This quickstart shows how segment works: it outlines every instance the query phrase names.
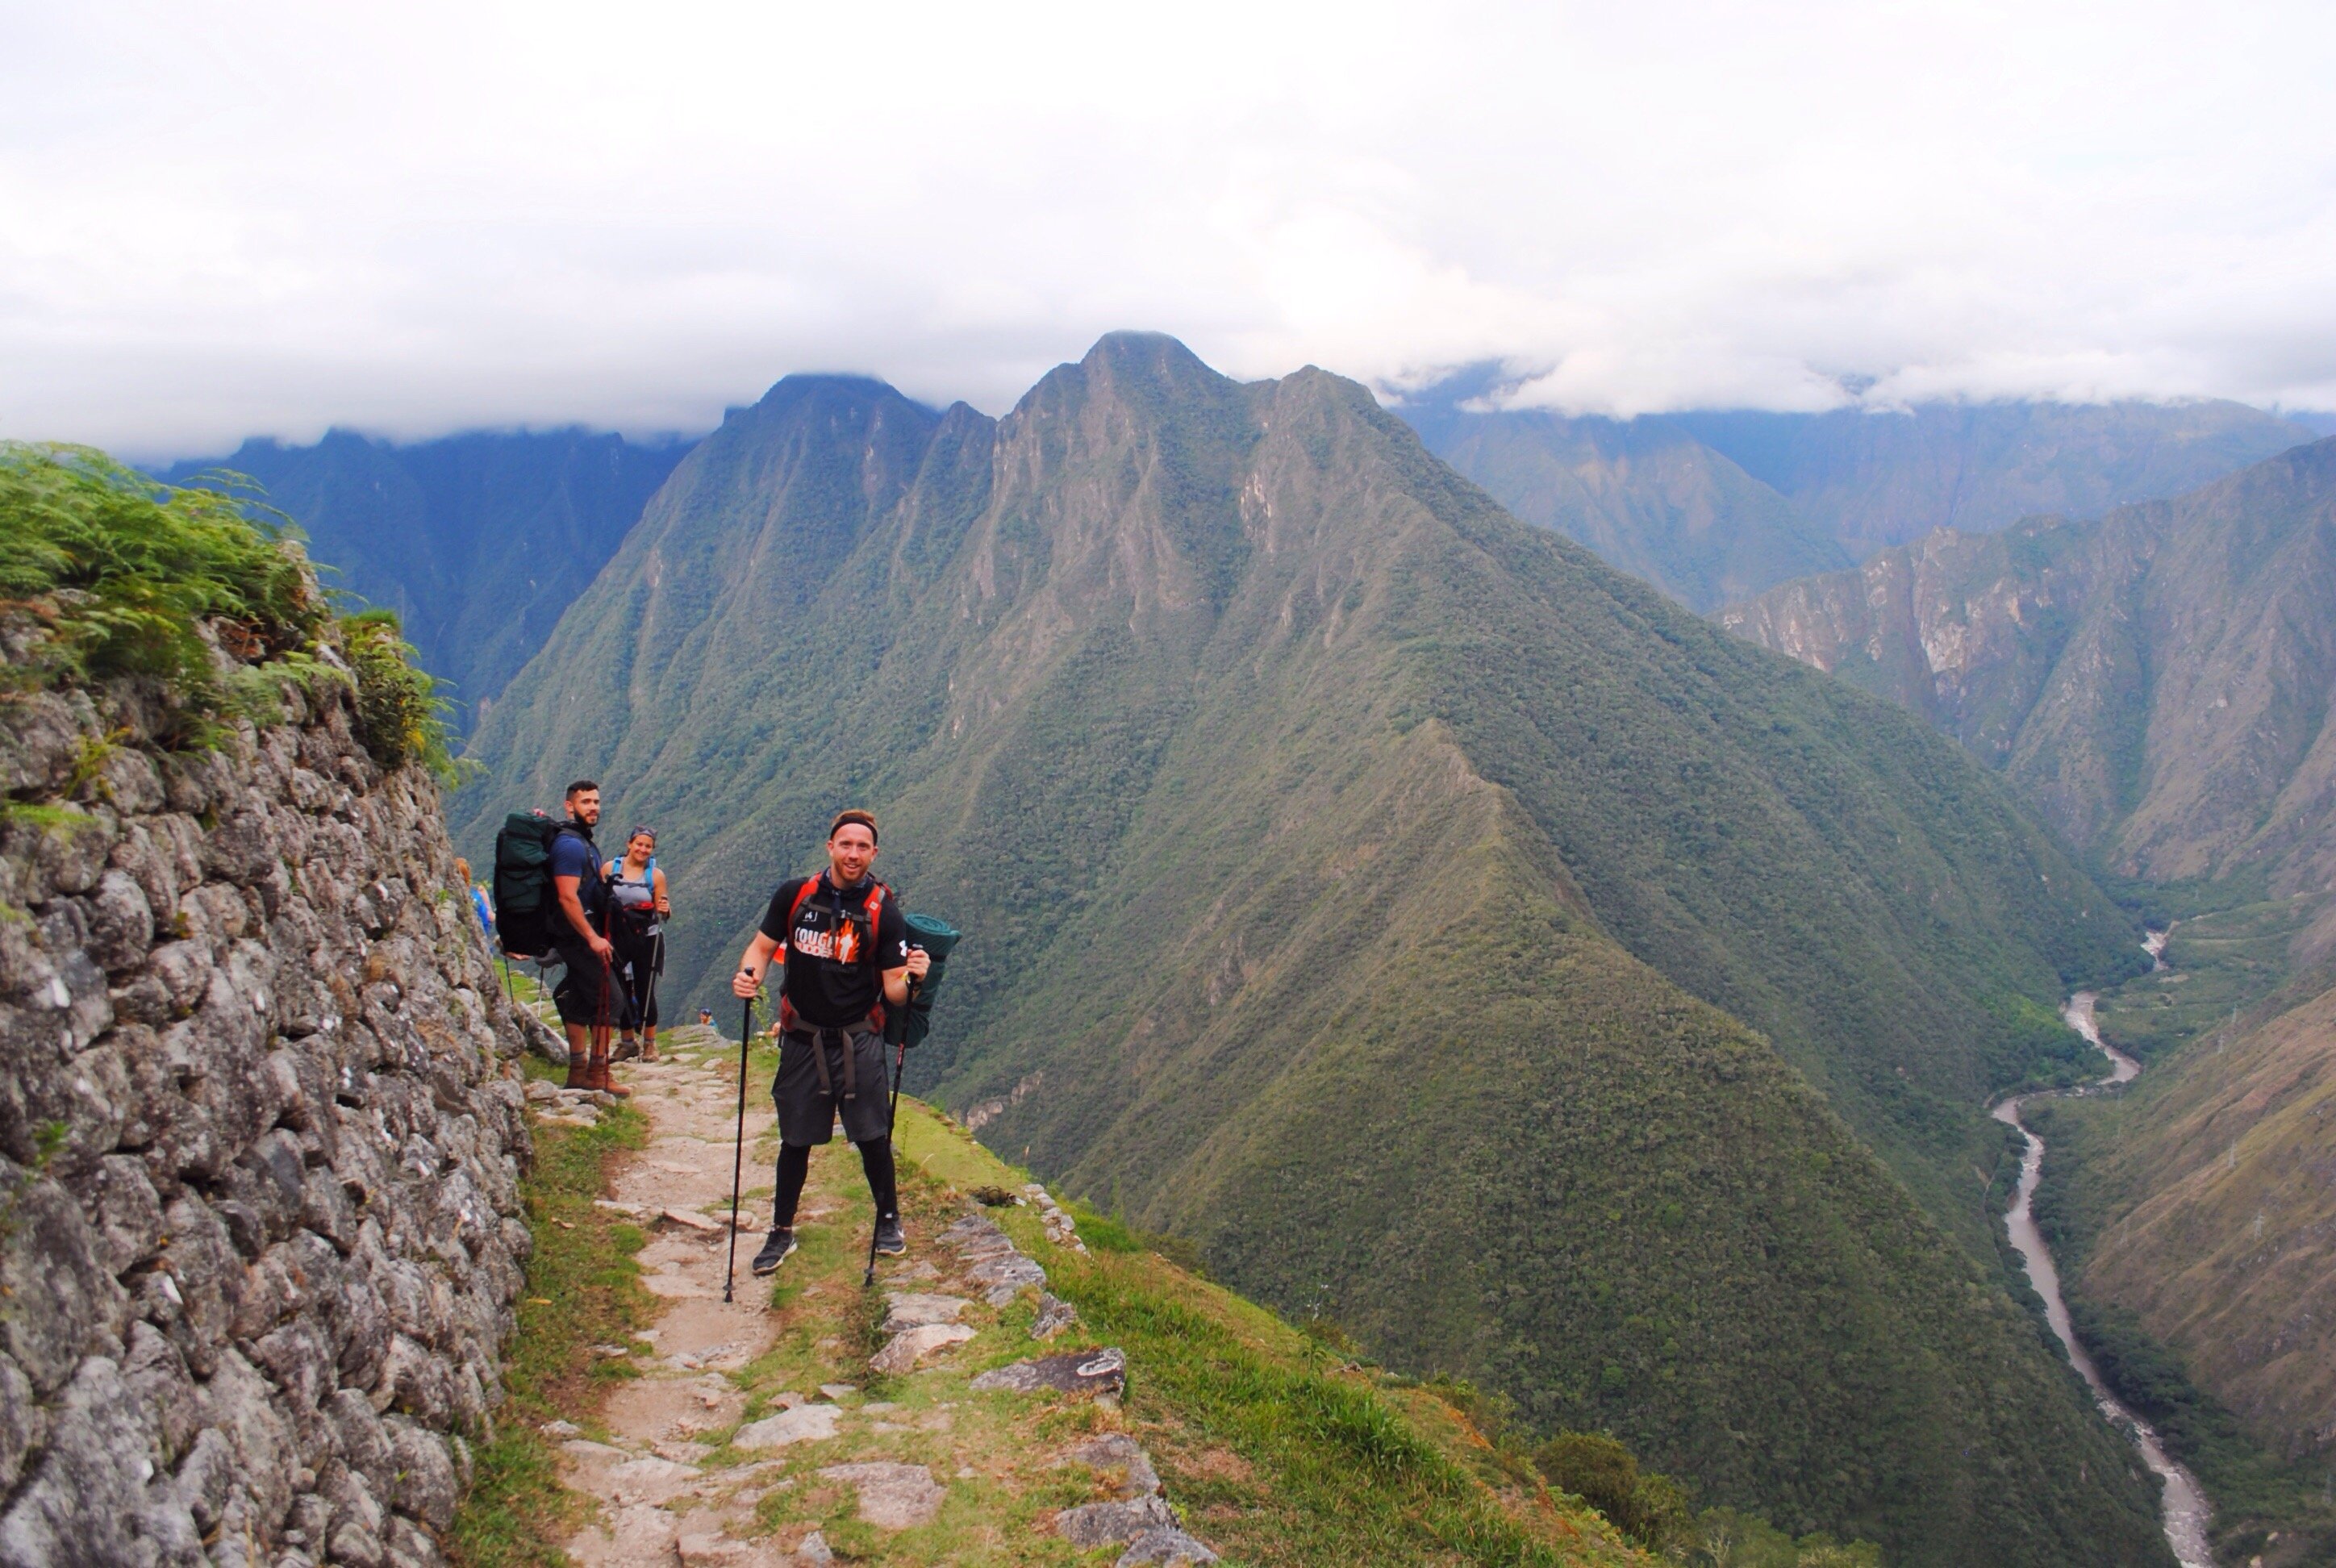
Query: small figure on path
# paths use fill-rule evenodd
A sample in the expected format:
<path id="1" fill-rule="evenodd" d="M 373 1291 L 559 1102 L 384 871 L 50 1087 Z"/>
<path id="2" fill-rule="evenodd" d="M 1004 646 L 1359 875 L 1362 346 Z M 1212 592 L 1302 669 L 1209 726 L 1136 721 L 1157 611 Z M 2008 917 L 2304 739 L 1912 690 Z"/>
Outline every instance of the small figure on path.
<path id="1" fill-rule="evenodd" d="M 635 826 L 628 835 L 626 854 L 608 862 L 608 933 L 614 950 L 614 970 L 623 1008 L 622 1032 L 611 1059 L 658 1061 L 655 1037 L 658 1020 L 656 992 L 664 960 L 663 920 L 672 913 L 667 879 L 655 859 L 656 835 L 647 826 Z"/>
<path id="2" fill-rule="evenodd" d="M 771 1274 L 796 1247 L 793 1226 L 813 1147 L 829 1143 L 836 1118 L 860 1151 L 875 1204 L 875 1251 L 891 1256 L 906 1252 L 906 1242 L 899 1220 L 885 1072 L 884 1008 L 906 1006 L 910 980 L 926 975 L 930 959 L 909 945 L 906 920 L 891 891 L 870 874 L 877 852 L 877 820 L 866 811 L 846 810 L 834 818 L 827 842 L 830 867 L 815 876 L 781 882 L 733 980 L 734 995 L 754 996 L 774 954 L 784 947 L 779 1001 L 780 1063 L 773 1086 L 781 1136 L 773 1228 L 751 1266 L 754 1275 Z"/>

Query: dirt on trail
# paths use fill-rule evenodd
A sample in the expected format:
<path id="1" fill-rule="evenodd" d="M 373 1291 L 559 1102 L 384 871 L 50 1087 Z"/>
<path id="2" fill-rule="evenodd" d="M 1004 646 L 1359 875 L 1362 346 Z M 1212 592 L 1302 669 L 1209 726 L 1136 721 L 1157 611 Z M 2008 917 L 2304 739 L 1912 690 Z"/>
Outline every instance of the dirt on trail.
<path id="1" fill-rule="evenodd" d="M 1124 1360 L 1083 1333 L 1071 1310 L 1046 1292 L 1043 1263 L 1023 1253 L 970 1202 L 903 1161 L 900 1190 L 910 1254 L 881 1261 L 876 1289 L 861 1288 L 871 1214 L 856 1152 L 840 1137 L 816 1154 L 797 1227 L 803 1248 L 769 1279 L 752 1278 L 747 1264 L 767 1228 L 775 1139 L 766 1067 L 750 1076 L 745 1114 L 746 1162 L 733 1303 L 723 1300 L 737 1086 L 735 1051 L 706 1030 L 680 1030 L 666 1060 L 620 1068 L 652 1130 L 605 1201 L 648 1233 L 637 1260 L 661 1310 L 631 1345 L 599 1348 L 628 1367 L 590 1430 L 554 1422 L 565 1485 L 598 1503 L 597 1517 L 565 1545 L 588 1568 L 769 1568 L 847 1558 L 899 1563 L 1212 1563 L 1209 1548 L 1183 1531 L 1145 1453 L 1124 1430 L 1117 1398 Z M 1046 1214 L 1047 1245 L 1080 1246 L 1068 1217 L 1035 1187 L 1024 1200 Z"/>

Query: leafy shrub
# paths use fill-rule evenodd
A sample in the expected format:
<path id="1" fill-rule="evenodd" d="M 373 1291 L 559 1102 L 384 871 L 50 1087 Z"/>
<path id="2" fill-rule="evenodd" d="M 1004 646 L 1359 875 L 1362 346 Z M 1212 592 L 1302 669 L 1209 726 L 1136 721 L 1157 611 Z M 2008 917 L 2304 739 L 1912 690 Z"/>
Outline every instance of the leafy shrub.
<path id="1" fill-rule="evenodd" d="M 1758 1516 L 1731 1509 L 1717 1508 L 1706 1511 L 1696 1523 L 1698 1539 L 1687 1560 L 1711 1568 L 1883 1568 L 1884 1559 L 1879 1547 L 1864 1540 L 1843 1544 L 1820 1531 L 1796 1540 Z"/>
<path id="2" fill-rule="evenodd" d="M 368 752 L 386 770 L 419 761 L 444 781 L 454 782 L 460 772 L 452 755 L 444 716 L 446 706 L 437 694 L 438 683 L 414 662 L 414 650 L 403 640 L 395 614 L 386 609 L 369 609 L 344 618 L 339 624 L 344 654 L 355 676 L 358 733 Z"/>
<path id="3" fill-rule="evenodd" d="M 1684 1492 L 1668 1477 L 1640 1471 L 1635 1457 L 1621 1443 L 1601 1435 L 1565 1432 L 1548 1439 L 1533 1451 L 1533 1460 L 1550 1484 L 1585 1500 L 1634 1542 L 1654 1549 L 1682 1544 L 1694 1536 L 1694 1525 Z"/>
<path id="4" fill-rule="evenodd" d="M 28 614 L 47 632 L 26 667 L 36 681 L 142 675 L 164 681 L 200 704 L 218 695 L 211 655 L 201 628 L 207 621 L 230 654 L 254 660 L 298 648 L 313 639 L 326 619 L 326 608 L 298 550 L 287 548 L 282 531 L 245 516 L 244 504 L 215 492 L 180 490 L 157 483 L 90 448 L 0 442 L 0 609 Z"/>

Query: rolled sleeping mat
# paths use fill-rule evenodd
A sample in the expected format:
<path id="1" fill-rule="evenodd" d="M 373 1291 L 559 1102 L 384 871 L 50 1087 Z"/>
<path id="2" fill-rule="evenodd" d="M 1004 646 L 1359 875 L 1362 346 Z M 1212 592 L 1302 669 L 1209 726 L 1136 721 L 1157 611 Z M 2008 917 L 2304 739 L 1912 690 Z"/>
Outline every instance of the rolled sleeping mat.
<path id="1" fill-rule="evenodd" d="M 926 950 L 931 960 L 927 975 L 918 985 L 906 1010 L 897 1039 L 908 1046 L 916 1046 L 930 1033 L 931 1003 L 944 979 L 948 957 L 964 934 L 940 918 L 913 913 L 904 913 L 910 945 Z"/>

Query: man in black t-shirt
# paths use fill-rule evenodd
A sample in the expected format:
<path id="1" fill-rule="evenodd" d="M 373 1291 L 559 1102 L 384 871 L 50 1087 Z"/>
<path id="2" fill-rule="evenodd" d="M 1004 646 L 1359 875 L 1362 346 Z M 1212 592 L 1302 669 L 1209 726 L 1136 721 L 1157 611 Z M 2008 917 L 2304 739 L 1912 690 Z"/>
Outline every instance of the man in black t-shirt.
<path id="1" fill-rule="evenodd" d="M 828 1144 L 837 1118 L 859 1150 L 876 1206 L 876 1251 L 892 1256 L 907 1251 L 898 1213 L 882 1038 L 883 1008 L 905 1007 L 910 981 L 928 972 L 929 955 L 909 945 L 905 919 L 891 891 L 869 874 L 877 852 L 877 821 L 865 811 L 847 810 L 834 818 L 827 843 L 829 870 L 781 883 L 733 981 L 734 995 L 754 997 L 774 955 L 784 948 L 779 1026 L 782 1059 L 773 1086 L 781 1137 L 773 1229 L 751 1267 L 756 1275 L 771 1273 L 796 1247 L 793 1226 L 813 1146 Z"/>

